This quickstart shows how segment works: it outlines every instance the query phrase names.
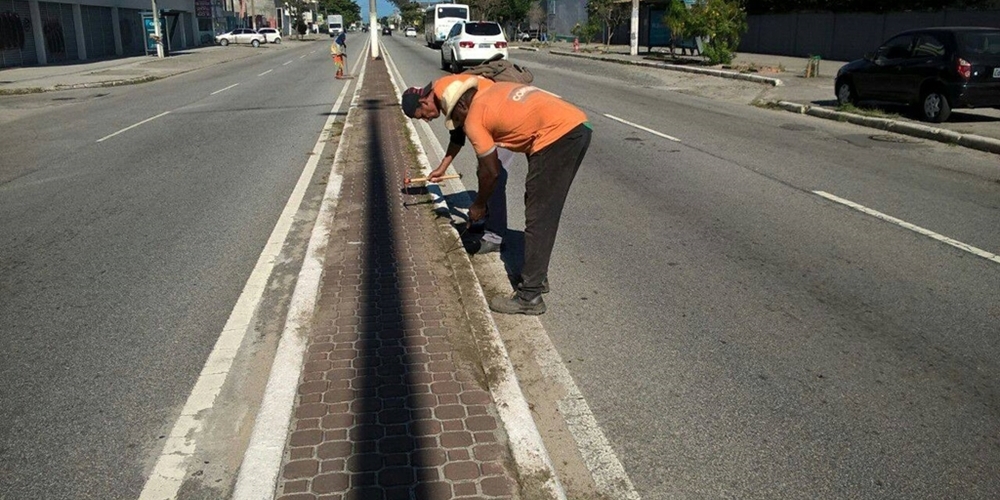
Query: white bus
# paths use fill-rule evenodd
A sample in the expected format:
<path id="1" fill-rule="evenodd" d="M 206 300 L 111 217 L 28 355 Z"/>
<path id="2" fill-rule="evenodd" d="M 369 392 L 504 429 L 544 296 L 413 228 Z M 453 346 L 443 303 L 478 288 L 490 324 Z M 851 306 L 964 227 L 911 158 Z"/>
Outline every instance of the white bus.
<path id="1" fill-rule="evenodd" d="M 442 3 L 430 6 L 425 12 L 424 21 L 425 40 L 428 45 L 435 48 L 439 48 L 454 24 L 460 21 L 470 21 L 470 15 L 469 6 L 461 4 Z"/>

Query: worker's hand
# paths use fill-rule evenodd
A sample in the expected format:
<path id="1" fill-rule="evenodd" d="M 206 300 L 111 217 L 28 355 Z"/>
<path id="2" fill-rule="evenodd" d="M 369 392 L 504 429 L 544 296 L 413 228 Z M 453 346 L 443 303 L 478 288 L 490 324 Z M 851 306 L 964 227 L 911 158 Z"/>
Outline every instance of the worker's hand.
<path id="1" fill-rule="evenodd" d="M 439 167 L 431 172 L 428 176 L 428 181 L 435 183 L 441 182 L 441 177 L 444 176 L 448 166 L 444 166 L 444 168 Z"/>
<path id="2" fill-rule="evenodd" d="M 471 223 L 477 222 L 484 219 L 486 216 L 486 208 L 485 204 L 474 203 L 469 207 L 469 218 Z"/>

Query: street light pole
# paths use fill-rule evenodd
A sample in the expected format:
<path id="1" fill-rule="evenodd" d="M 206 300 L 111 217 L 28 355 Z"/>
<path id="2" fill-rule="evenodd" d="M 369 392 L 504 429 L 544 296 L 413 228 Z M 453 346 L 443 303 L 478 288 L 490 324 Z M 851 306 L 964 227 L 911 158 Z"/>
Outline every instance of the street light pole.
<path id="1" fill-rule="evenodd" d="M 639 19 L 639 0 L 632 0 L 632 2 L 630 32 L 630 55 L 634 56 L 638 55 L 638 41 Z"/>
<path id="2" fill-rule="evenodd" d="M 154 29 L 154 34 L 157 50 L 157 58 L 164 58 L 165 56 L 162 38 L 161 27 L 160 28 L 159 14 L 156 3 L 156 0 L 151 0 L 152 4 L 152 9 Z"/>
<path id="3" fill-rule="evenodd" d="M 376 32 L 377 18 L 376 0 L 369 0 L 369 22 L 370 44 L 371 48 L 370 53 L 372 58 L 375 59 L 379 58 L 378 36 Z"/>

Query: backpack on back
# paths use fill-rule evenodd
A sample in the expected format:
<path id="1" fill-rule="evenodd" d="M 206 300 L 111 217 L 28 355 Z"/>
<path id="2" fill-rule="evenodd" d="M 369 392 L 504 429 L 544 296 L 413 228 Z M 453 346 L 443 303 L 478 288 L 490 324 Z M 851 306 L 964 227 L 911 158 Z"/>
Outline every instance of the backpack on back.
<path id="1" fill-rule="evenodd" d="M 490 60 L 464 71 L 462 73 L 477 75 L 499 82 L 512 82 L 526 84 L 533 82 L 533 75 L 528 69 L 496 56 L 494 59 Z"/>

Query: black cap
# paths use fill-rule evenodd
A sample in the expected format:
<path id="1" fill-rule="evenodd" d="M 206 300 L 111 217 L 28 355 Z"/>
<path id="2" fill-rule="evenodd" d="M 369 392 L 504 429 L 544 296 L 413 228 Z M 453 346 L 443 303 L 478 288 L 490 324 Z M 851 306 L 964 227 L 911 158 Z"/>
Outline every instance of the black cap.
<path id="1" fill-rule="evenodd" d="M 415 112 L 420 106 L 419 100 L 432 92 L 432 83 L 428 83 L 426 87 L 411 87 L 406 90 L 401 97 L 401 104 L 404 114 L 410 118 L 414 118 Z"/>

